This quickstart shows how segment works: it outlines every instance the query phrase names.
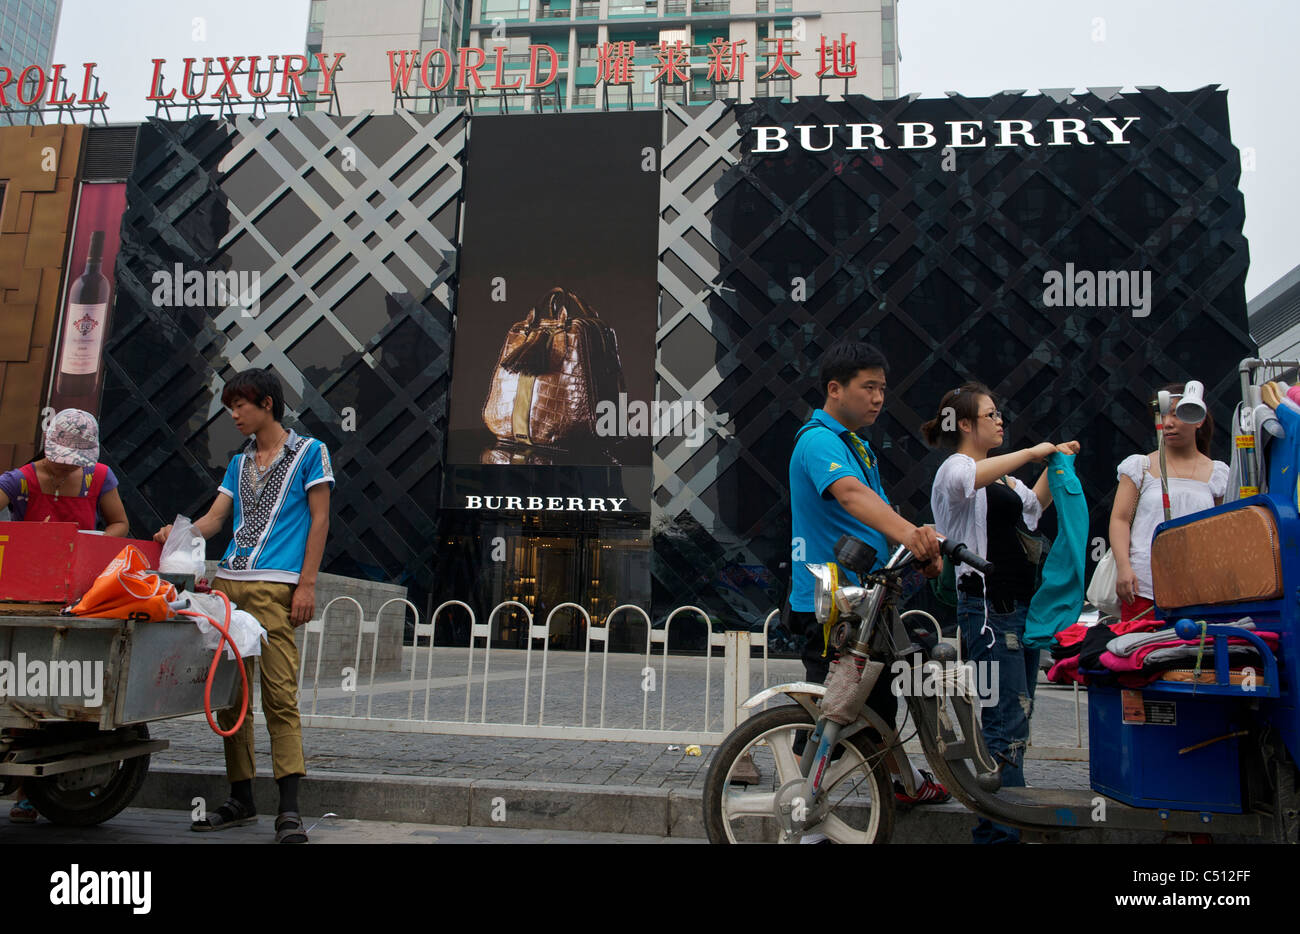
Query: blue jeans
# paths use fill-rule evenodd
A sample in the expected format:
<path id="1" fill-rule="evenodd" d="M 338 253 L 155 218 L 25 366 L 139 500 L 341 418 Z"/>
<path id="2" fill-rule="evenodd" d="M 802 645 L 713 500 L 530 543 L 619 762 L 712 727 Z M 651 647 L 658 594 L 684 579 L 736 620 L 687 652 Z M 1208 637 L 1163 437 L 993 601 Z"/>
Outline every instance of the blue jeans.
<path id="1" fill-rule="evenodd" d="M 964 658 L 977 664 L 978 686 L 986 686 L 989 676 L 987 667 L 991 662 L 996 669 L 997 701 L 981 708 L 982 732 L 990 753 L 999 764 L 1003 787 L 1024 787 L 1023 760 L 1029 736 L 1029 725 L 1038 673 L 1039 650 L 1025 650 L 1023 644 L 1028 603 L 1016 602 L 1012 611 L 1007 613 L 988 612 L 986 625 L 984 599 L 960 593 L 957 616 L 965 651 Z M 973 833 L 974 843 L 1010 843 L 1020 841 L 1019 830 L 981 818 Z"/>

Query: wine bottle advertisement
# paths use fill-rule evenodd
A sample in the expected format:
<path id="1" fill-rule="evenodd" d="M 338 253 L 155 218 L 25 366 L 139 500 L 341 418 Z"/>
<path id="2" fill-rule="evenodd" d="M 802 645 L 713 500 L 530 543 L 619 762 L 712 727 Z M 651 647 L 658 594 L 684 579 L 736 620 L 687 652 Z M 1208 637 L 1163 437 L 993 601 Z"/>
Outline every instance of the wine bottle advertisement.
<path id="1" fill-rule="evenodd" d="M 52 384 L 48 404 L 52 409 L 79 408 L 98 416 L 103 382 L 104 346 L 109 334 L 115 288 L 114 269 L 120 246 L 120 226 L 125 209 L 126 183 L 86 183 L 81 187 L 68 262 L 64 275 L 64 293 L 57 354 L 51 375 Z"/>

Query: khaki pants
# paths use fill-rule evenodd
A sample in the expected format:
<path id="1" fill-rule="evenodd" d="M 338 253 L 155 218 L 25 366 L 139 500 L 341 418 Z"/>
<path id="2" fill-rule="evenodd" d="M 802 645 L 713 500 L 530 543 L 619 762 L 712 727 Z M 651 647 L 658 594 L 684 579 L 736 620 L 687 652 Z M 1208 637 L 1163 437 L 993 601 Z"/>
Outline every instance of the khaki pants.
<path id="1" fill-rule="evenodd" d="M 294 584 L 260 581 L 239 581 L 217 578 L 212 588 L 224 592 L 237 607 L 249 613 L 266 628 L 268 636 L 260 657 L 262 706 L 271 740 L 273 773 L 276 780 L 289 775 L 305 773 L 298 702 L 298 651 L 289 617 Z M 245 662 L 250 684 L 250 707 L 240 730 L 224 740 L 227 775 L 231 783 L 254 778 L 255 773 L 253 713 L 251 699 L 253 663 L 251 659 Z M 238 708 L 220 711 L 216 717 L 222 729 L 231 729 L 238 715 Z"/>

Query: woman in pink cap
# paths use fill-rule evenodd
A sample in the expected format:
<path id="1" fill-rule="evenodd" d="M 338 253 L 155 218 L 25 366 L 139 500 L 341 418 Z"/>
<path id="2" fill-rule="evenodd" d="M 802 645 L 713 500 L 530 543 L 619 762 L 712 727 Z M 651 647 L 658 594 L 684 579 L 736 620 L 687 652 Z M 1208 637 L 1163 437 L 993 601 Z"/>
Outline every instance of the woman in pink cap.
<path id="1" fill-rule="evenodd" d="M 98 461 L 98 425 L 93 415 L 79 409 L 64 409 L 53 417 L 45 434 L 43 456 L 33 462 L 0 475 L 0 510 L 8 506 L 15 521 L 55 522 L 74 522 L 81 530 L 95 531 L 100 517 L 106 522 L 105 535 L 125 537 L 129 528 L 125 510 L 117 489 L 118 481 L 109 468 Z M 23 798 L 10 810 L 10 820 L 17 822 L 34 822 L 38 815 L 31 803 Z"/>
<path id="2" fill-rule="evenodd" d="M 79 409 L 64 409 L 53 417 L 46 432 L 42 457 L 22 467 L 0 475 L 0 509 L 9 506 L 14 521 L 73 522 L 83 531 L 96 531 L 99 517 L 105 521 L 105 535 L 125 537 L 129 529 L 126 513 L 117 489 L 118 482 L 110 468 L 99 462 L 98 425 L 93 415 Z"/>

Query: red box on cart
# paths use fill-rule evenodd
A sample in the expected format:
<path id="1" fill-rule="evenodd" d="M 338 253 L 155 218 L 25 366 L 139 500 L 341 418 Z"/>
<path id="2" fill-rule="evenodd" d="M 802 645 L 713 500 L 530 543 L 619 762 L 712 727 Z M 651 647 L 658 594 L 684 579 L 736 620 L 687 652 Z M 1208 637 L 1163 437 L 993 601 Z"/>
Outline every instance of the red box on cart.
<path id="1" fill-rule="evenodd" d="M 152 541 L 130 539 L 80 531 L 75 523 L 49 522 L 0 522 L 0 601 L 17 602 L 73 604 L 79 599 L 108 564 L 129 544 L 138 547 L 154 568 L 160 560 L 162 546 Z"/>

